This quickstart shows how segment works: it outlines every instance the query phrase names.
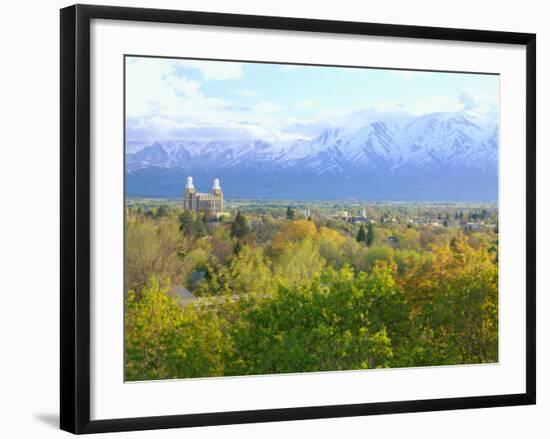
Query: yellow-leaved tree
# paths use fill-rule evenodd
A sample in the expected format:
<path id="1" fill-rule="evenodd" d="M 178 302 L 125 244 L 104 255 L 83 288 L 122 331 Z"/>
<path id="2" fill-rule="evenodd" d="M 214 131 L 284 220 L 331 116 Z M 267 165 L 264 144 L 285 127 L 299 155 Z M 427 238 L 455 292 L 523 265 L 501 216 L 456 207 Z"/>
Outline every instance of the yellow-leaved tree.
<path id="1" fill-rule="evenodd" d="M 213 309 L 192 304 L 184 305 L 176 298 L 168 295 L 166 290 L 160 287 L 157 279 L 152 277 L 140 293 L 139 299 L 133 289 L 128 292 L 125 305 L 125 379 L 130 381 L 207 376 L 219 376 L 224 374 L 223 358 L 229 345 L 224 328 L 224 321 L 216 315 Z"/>

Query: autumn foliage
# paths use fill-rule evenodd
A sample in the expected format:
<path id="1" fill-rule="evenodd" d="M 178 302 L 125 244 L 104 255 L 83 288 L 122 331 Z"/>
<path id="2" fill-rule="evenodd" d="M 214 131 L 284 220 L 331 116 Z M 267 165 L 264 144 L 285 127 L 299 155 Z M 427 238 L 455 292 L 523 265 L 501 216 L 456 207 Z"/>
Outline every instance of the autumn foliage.
<path id="1" fill-rule="evenodd" d="M 496 236 L 494 232 L 467 232 L 458 227 L 443 229 L 436 234 L 421 228 L 368 226 L 370 245 L 365 232 L 357 239 L 359 228 L 351 229 L 294 217 L 277 219 L 239 214 L 238 223 L 205 221 L 196 214 L 173 212 L 159 217 L 132 211 L 126 223 L 125 379 L 132 380 L 302 372 L 497 362 L 498 358 L 498 265 Z M 196 298 L 187 300 L 174 293 L 174 286 L 186 287 Z"/>

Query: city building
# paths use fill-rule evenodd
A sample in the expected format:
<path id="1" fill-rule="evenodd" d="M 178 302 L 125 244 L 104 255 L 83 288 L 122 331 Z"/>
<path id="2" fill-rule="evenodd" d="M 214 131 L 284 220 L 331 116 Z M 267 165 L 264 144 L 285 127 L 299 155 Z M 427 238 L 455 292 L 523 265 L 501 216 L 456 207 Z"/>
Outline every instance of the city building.
<path id="1" fill-rule="evenodd" d="M 352 223 L 370 223 L 375 222 L 371 219 L 367 218 L 366 209 L 365 207 L 362 207 L 360 211 L 360 215 L 358 216 L 348 216 L 348 221 Z"/>
<path id="2" fill-rule="evenodd" d="M 184 209 L 213 214 L 217 216 L 221 215 L 223 212 L 223 192 L 222 192 L 219 179 L 214 179 L 213 185 L 211 193 L 201 193 L 196 191 L 193 182 L 193 178 L 189 176 L 185 187 L 183 207 Z"/>
<path id="3" fill-rule="evenodd" d="M 350 216 L 349 212 L 345 210 L 343 210 L 336 212 L 333 216 L 334 218 L 338 218 L 347 220 L 351 217 Z"/>
<path id="4" fill-rule="evenodd" d="M 354 223 L 375 223 L 375 221 L 366 217 L 360 216 L 358 217 L 354 216 L 353 216 L 348 218 L 348 221 Z"/>

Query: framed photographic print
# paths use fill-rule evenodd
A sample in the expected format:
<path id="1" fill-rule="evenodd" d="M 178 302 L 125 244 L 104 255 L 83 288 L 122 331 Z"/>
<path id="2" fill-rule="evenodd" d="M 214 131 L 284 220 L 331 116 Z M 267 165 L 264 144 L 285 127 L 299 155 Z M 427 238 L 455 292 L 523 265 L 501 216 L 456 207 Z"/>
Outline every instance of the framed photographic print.
<path id="1" fill-rule="evenodd" d="M 535 38 L 533 34 L 197 12 L 76 5 L 61 10 L 61 429 L 84 433 L 535 404 Z"/>

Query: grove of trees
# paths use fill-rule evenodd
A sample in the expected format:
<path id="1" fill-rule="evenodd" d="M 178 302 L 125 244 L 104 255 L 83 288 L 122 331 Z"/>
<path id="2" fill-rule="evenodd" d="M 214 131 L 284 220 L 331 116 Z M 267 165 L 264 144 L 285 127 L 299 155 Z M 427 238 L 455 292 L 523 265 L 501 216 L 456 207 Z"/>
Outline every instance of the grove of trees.
<path id="1" fill-rule="evenodd" d="M 460 213 L 441 211 L 442 217 L 450 223 L 439 227 L 381 222 L 356 225 L 326 217 L 302 218 L 289 206 L 277 217 L 261 212 L 236 210 L 224 221 L 213 221 L 204 215 L 171 207 L 128 208 L 126 218 L 125 281 L 125 374 L 127 380 L 135 380 L 320 371 L 498 362 L 498 236 L 493 229 L 468 230 L 460 225 Z M 195 298 L 186 300 L 177 294 L 177 288 L 187 288 Z"/>

